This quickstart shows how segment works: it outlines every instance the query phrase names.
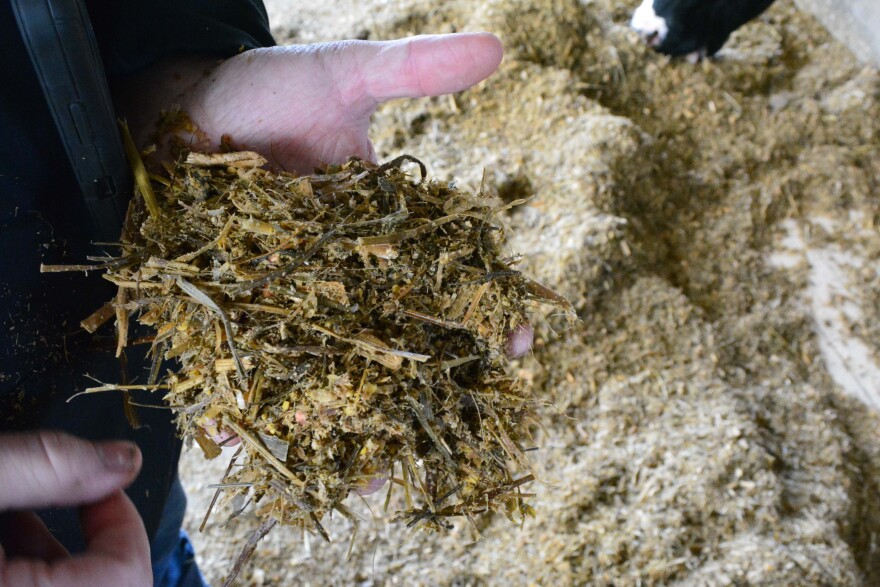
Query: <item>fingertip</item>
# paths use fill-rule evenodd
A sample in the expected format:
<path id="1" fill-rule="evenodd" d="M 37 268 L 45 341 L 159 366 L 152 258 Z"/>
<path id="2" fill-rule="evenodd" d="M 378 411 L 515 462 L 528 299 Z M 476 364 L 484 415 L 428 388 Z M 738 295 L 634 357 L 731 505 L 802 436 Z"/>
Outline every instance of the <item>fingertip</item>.
<path id="1" fill-rule="evenodd" d="M 363 66 L 362 75 L 357 78 L 365 82 L 366 94 L 379 102 L 405 97 L 414 98 L 452 93 L 464 90 L 489 77 L 498 67 L 503 57 L 503 49 L 500 41 L 495 35 L 485 32 L 417 36 L 393 41 L 352 47 L 354 51 L 367 47 L 376 52 L 374 57 Z"/>
<path id="2" fill-rule="evenodd" d="M 485 32 L 458 33 L 420 37 L 414 41 L 413 52 L 418 65 L 422 87 L 426 94 L 431 96 L 462 91 L 484 80 L 496 71 L 503 57 L 503 49 L 500 40 L 493 34 Z"/>
<path id="3" fill-rule="evenodd" d="M 499 66 L 503 58 L 503 46 L 501 41 L 497 36 L 492 33 L 483 31 L 485 32 L 472 33 L 474 39 L 470 42 L 474 44 L 475 52 L 480 53 L 483 57 L 487 71 L 485 77 L 491 75 Z"/>
<path id="4" fill-rule="evenodd" d="M 374 477 L 364 482 L 361 486 L 354 489 L 354 492 L 362 497 L 365 497 L 374 494 L 383 488 L 388 480 L 388 477 Z"/>
<path id="5" fill-rule="evenodd" d="M 150 547 L 144 524 L 132 501 L 122 490 L 118 490 L 100 502 L 81 508 L 81 524 L 90 554 L 108 556 L 119 561 L 126 561 L 148 567 Z"/>
<path id="6" fill-rule="evenodd" d="M 235 446 L 240 443 L 240 440 L 235 432 L 226 427 L 220 426 L 214 418 L 207 418 L 200 424 L 203 429 L 218 446 L 223 447 L 227 447 Z"/>
<path id="7" fill-rule="evenodd" d="M 534 330 L 530 324 L 526 323 L 518 326 L 511 331 L 508 335 L 508 340 L 506 349 L 507 358 L 514 359 L 519 358 L 527 354 L 531 351 L 534 341 Z"/>
<path id="8" fill-rule="evenodd" d="M 134 530 L 135 539 L 139 534 L 138 530 L 143 527 L 143 523 L 131 499 L 121 489 L 112 493 L 105 498 L 93 504 L 86 505 L 81 508 L 81 523 L 86 541 L 90 542 L 105 535 L 108 530 Z"/>

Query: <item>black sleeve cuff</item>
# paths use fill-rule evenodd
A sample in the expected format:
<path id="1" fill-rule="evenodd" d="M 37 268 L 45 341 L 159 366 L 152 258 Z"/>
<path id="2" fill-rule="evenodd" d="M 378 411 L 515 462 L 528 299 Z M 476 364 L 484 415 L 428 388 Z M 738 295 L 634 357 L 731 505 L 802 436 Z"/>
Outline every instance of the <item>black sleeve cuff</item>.
<path id="1" fill-rule="evenodd" d="M 212 55 L 219 58 L 232 56 L 244 50 L 275 45 L 269 26 L 267 14 L 262 0 L 89 0 L 87 4 L 107 73 L 112 77 L 129 74 L 144 68 L 163 58 L 175 56 Z"/>

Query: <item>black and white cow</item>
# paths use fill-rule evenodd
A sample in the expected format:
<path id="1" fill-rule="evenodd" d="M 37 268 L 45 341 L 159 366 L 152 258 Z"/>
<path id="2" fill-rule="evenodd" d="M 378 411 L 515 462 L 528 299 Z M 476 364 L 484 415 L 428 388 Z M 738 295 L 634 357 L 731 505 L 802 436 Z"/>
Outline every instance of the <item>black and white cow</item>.
<path id="1" fill-rule="evenodd" d="M 734 30 L 763 12 L 775 0 L 644 0 L 631 17 L 630 26 L 640 34 L 650 46 L 662 53 L 670 55 L 686 55 L 694 61 L 702 57 L 714 55 L 722 46 Z"/>

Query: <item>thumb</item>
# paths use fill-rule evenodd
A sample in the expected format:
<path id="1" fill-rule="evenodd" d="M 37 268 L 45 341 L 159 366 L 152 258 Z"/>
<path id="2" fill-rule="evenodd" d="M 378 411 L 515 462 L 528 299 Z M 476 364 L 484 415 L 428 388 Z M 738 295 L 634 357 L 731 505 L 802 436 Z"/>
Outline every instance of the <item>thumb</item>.
<path id="1" fill-rule="evenodd" d="M 491 75 L 500 64 L 503 52 L 500 40 L 490 33 L 462 33 L 454 34 L 416 36 L 396 41 L 370 44 L 377 50 L 373 57 L 362 62 L 361 76 L 366 86 L 366 93 L 378 102 L 399 98 L 415 98 L 453 93 L 469 88 Z"/>
<path id="2" fill-rule="evenodd" d="M 0 495 L 0 511 L 33 508 L 87 504 L 97 502 L 131 483 L 140 469 L 142 462 L 140 451 L 133 443 L 120 441 L 91 442 L 60 432 L 40 431 L 33 433 L 0 435 L 0 486 L 4 487 Z"/>

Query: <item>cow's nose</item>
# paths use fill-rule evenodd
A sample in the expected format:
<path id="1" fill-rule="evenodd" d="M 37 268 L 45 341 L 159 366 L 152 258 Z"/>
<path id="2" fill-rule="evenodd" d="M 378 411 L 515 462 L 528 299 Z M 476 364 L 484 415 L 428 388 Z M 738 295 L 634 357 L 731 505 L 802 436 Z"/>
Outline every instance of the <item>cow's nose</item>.
<path id="1" fill-rule="evenodd" d="M 642 4 L 635 11 L 630 22 L 630 27 L 638 33 L 649 46 L 655 47 L 662 43 L 668 32 L 668 27 L 665 19 L 656 14 L 653 6 L 654 0 L 643 0 Z"/>

